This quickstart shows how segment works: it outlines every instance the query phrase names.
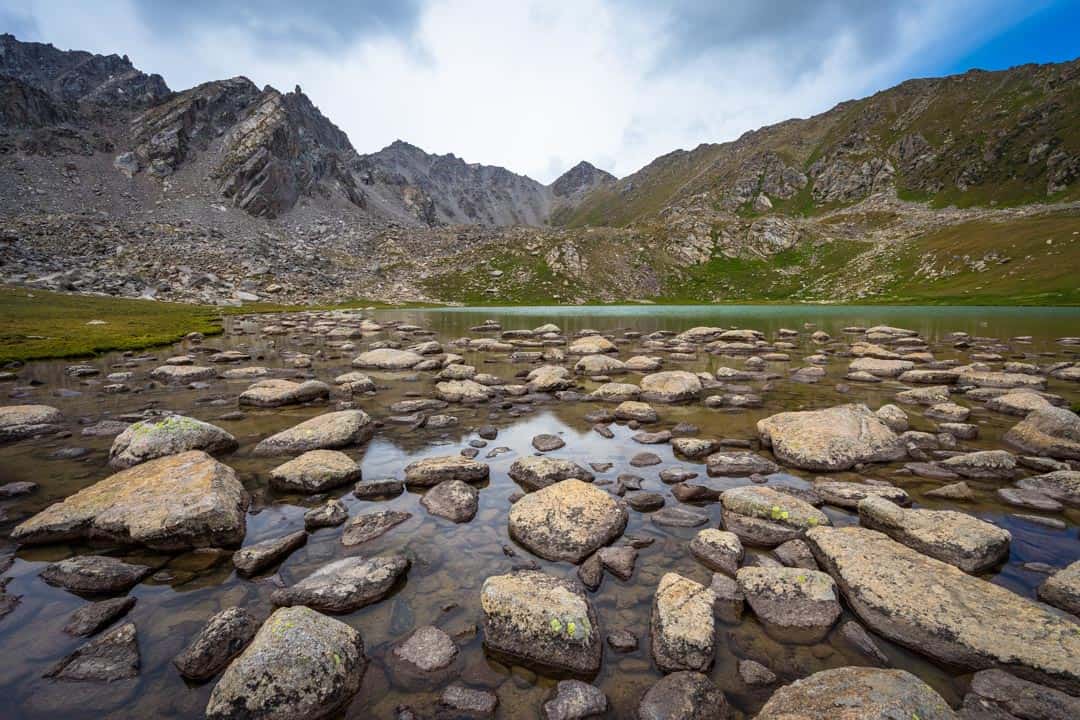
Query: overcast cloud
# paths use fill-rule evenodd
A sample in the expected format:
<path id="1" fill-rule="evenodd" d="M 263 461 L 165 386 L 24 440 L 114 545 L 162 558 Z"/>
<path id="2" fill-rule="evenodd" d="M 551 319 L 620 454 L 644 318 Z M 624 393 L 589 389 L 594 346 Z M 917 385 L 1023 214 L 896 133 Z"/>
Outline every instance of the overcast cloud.
<path id="1" fill-rule="evenodd" d="M 372 152 L 400 137 L 431 152 L 452 152 L 468 161 L 501 165 L 547 183 L 582 158 L 623 177 L 670 150 L 733 139 L 762 125 L 821 112 L 842 100 L 863 96 L 912 76 L 931 73 L 1042 6 L 1010 1 L 779 0 L 775 2 L 687 0 L 662 4 L 641 0 L 576 0 L 572 2 L 518 2 L 511 0 L 413 0 L 343 2 L 280 0 L 243 1 L 75 0 L 0 0 L 0 30 L 65 48 L 128 55 L 141 70 L 160 73 L 175 91 L 209 80 L 239 75 L 286 90 L 299 84 L 328 117 L 347 132 L 358 152 Z"/>

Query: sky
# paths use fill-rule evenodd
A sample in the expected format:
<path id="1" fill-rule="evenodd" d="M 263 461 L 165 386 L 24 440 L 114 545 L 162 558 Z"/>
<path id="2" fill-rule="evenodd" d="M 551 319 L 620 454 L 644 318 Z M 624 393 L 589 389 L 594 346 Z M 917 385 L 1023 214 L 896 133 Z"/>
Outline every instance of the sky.
<path id="1" fill-rule="evenodd" d="M 823 112 L 840 101 L 862 97 L 910 78 L 1080 57 L 1080 0 L 770 0 L 674 0 L 663 4 L 647 0 L 396 0 L 387 3 L 370 0 L 228 0 L 0 0 L 0 31 L 64 48 L 128 55 L 139 69 L 161 74 L 172 89 L 181 90 L 209 80 L 245 75 L 258 84 L 289 90 L 298 85 L 347 134 L 359 153 L 373 152 L 400 138 L 435 153 L 453 153 L 467 161 L 500 165 L 547 183 L 582 159 L 622 177 L 673 150 L 729 140 L 764 125 Z"/>

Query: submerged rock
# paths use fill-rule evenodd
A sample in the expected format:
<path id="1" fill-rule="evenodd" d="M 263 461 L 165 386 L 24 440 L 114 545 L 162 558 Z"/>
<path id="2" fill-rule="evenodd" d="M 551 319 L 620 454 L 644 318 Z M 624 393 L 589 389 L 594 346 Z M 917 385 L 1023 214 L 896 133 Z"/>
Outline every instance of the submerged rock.
<path id="1" fill-rule="evenodd" d="M 347 702 L 359 688 L 367 663 L 362 639 L 358 632 L 344 623 L 304 607 L 279 608 L 263 624 L 249 646 L 226 670 L 212 692 L 206 710 L 207 720 L 231 720 L 240 717 L 268 720 L 317 719 L 332 715 Z"/>
<path id="2" fill-rule="evenodd" d="M 262 541 L 242 548 L 233 554 L 233 563 L 240 575 L 252 575 L 264 569 L 281 561 L 297 549 L 305 545 L 308 538 L 307 533 L 302 530 L 287 535 Z"/>
<path id="3" fill-rule="evenodd" d="M 179 550 L 196 547 L 238 545 L 244 537 L 247 496 L 233 470 L 198 450 L 149 461 L 115 474 L 47 508 L 12 530 L 12 538 L 22 543 L 40 543 L 87 539 L 102 539 L 125 544 L 139 544 L 162 550 Z"/>
<path id="4" fill-rule="evenodd" d="M 37 435 L 59 431 L 64 416 L 56 408 L 45 405 L 15 405 L 11 406 L 0 407 L 0 442 L 19 440 Z"/>
<path id="5" fill-rule="evenodd" d="M 576 479 L 567 479 L 527 495 L 514 504 L 509 513 L 509 530 L 511 537 L 537 555 L 548 560 L 578 563 L 593 552 L 621 535 L 628 521 L 628 513 L 624 504 L 602 490 Z"/>
<path id="6" fill-rule="evenodd" d="M 603 691 L 594 686 L 579 680 L 561 680 L 556 687 L 555 695 L 542 706 L 542 715 L 545 720 L 582 720 L 602 715 L 607 709 L 608 703 L 607 698 Z"/>
<path id="7" fill-rule="evenodd" d="M 359 556 L 350 556 L 323 566 L 292 586 L 275 590 L 271 597 L 272 603 L 282 606 L 304 605 L 323 612 L 348 613 L 381 600 L 390 592 L 399 578 L 406 573 L 409 567 L 409 560 L 401 555 L 388 555 L 366 559 Z"/>
<path id="8" fill-rule="evenodd" d="M 230 434 L 214 425 L 181 415 L 171 415 L 161 419 L 137 422 L 127 428 L 115 438 L 109 453 L 109 464 L 115 468 L 123 469 L 157 458 L 197 450 L 212 454 L 228 452 L 238 448 L 237 440 Z"/>
<path id="9" fill-rule="evenodd" d="M 767 629 L 786 642 L 817 642 L 823 639 L 840 615 L 841 609 L 833 579 L 823 572 L 798 568 L 745 567 L 738 570 L 736 579 L 745 598 Z"/>
<path id="10" fill-rule="evenodd" d="M 358 515 L 353 517 L 343 531 L 341 542 L 347 546 L 362 544 L 381 536 L 396 526 L 410 519 L 413 516 L 409 512 L 390 510 L 383 510 Z"/>
<path id="11" fill-rule="evenodd" d="M 667 675 L 655 683 L 643 696 L 638 707 L 637 714 L 638 720 L 725 720 L 729 715 L 729 708 L 724 694 L 709 677 L 699 672 L 679 671 Z"/>
<path id="12" fill-rule="evenodd" d="M 426 492 L 419 502 L 430 514 L 448 519 L 457 523 L 469 522 L 476 514 L 478 507 L 479 490 L 459 480 L 446 480 Z"/>
<path id="13" fill-rule="evenodd" d="M 864 405 L 850 404 L 814 411 L 788 412 L 776 414 L 758 422 L 757 429 L 763 444 L 771 448 L 778 459 L 789 465 L 807 470 L 828 471 L 846 470 L 859 463 L 872 462 L 887 462 L 903 458 L 906 452 L 898 437 L 885 422 Z"/>
<path id="14" fill-rule="evenodd" d="M 810 530 L 806 538 L 820 564 L 835 579 L 852 611 L 873 631 L 938 661 L 974 670 L 1006 665 L 1023 677 L 1066 690 L 1080 688 L 1080 634 L 1075 623 L 1007 589 L 967 574 L 955 567 L 912 550 L 877 531 L 854 527 L 838 529 L 821 527 Z"/>
<path id="15" fill-rule="evenodd" d="M 422 672 L 432 672 L 446 667 L 452 663 L 458 654 L 458 649 L 448 634 L 436 627 L 428 625 L 417 628 L 404 642 L 394 648 L 393 653 L 397 658 Z"/>
<path id="16" fill-rule="evenodd" d="M 776 690 L 757 716 L 757 720 L 896 720 L 956 720 L 957 716 L 942 697 L 916 677 L 906 671 L 856 667 L 842 667 L 821 671 Z"/>
<path id="17" fill-rule="evenodd" d="M 133 597 L 120 597 L 94 602 L 75 611 L 70 617 L 63 629 L 65 633 L 75 636 L 92 636 L 118 618 L 124 616 L 135 604 L 137 600 Z"/>
<path id="18" fill-rule="evenodd" d="M 108 682 L 137 677 L 139 673 L 140 659 L 135 625 L 130 623 L 119 626 L 84 644 L 45 673 L 45 677 L 66 681 L 91 682 Z"/>
<path id="19" fill-rule="evenodd" d="M 601 638 L 594 609 L 587 597 L 570 582 L 539 571 L 527 570 L 486 578 L 481 591 L 481 607 L 484 614 L 484 645 L 491 650 L 545 667 L 577 674 L 591 674 L 599 670 L 602 653 Z"/>

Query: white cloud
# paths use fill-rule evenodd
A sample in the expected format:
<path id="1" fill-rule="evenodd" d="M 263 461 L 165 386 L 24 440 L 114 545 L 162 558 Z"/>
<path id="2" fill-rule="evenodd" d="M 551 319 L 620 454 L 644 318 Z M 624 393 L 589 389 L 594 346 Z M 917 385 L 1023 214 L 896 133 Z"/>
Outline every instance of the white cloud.
<path id="1" fill-rule="evenodd" d="M 838 101 L 867 94 L 958 55 L 1031 9 L 997 2 L 903 3 L 889 14 L 860 23 L 829 20 L 828 27 L 772 29 L 763 25 L 760 32 L 715 33 L 724 40 L 710 46 L 701 27 L 693 27 L 694 52 L 674 53 L 687 30 L 670 11 L 655 10 L 651 4 L 593 0 L 570 3 L 433 0 L 423 5 L 407 31 L 357 35 L 330 48 L 301 43 L 274 49 L 245 26 L 226 22 L 187 22 L 174 34 L 150 26 L 129 0 L 90 4 L 61 0 L 46 3 L 0 0 L 1 15 L 33 20 L 36 38 L 62 47 L 128 54 L 142 70 L 161 73 L 176 90 L 207 80 L 243 74 L 258 83 L 289 90 L 298 83 L 327 116 L 346 131 L 359 152 L 371 152 L 400 137 L 432 152 L 452 152 L 468 161 L 501 165 L 547 182 L 583 158 L 622 176 L 674 149 L 727 140 L 765 124 L 824 111 Z M 705 13 L 686 16 L 723 24 L 724 12 L 707 5 Z"/>

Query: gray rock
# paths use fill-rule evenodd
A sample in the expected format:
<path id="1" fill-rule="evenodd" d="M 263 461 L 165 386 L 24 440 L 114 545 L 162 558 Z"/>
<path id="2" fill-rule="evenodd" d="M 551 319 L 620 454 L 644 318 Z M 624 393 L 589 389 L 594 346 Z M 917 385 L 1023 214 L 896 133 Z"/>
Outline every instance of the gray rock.
<path id="1" fill-rule="evenodd" d="M 1080 460 L 1080 416 L 1065 408 L 1054 407 L 1035 411 L 1029 414 L 1005 434 L 1003 440 L 1008 444 L 1028 453 L 1056 458 Z"/>
<path id="2" fill-rule="evenodd" d="M 238 397 L 239 405 L 248 405 L 258 407 L 278 407 L 328 399 L 330 392 L 330 388 L 327 384 L 320 381 L 311 380 L 299 383 L 281 379 L 264 379 L 254 383 Z"/>
<path id="3" fill-rule="evenodd" d="M 871 659 L 877 664 L 883 666 L 889 665 L 889 659 L 880 648 L 877 643 L 859 623 L 853 620 L 848 620 L 841 624 L 839 634 L 866 656 Z"/>
<path id="4" fill-rule="evenodd" d="M 258 629 L 258 622 L 245 610 L 238 607 L 229 607 L 212 616 L 198 634 L 173 661 L 181 675 L 189 679 L 199 681 L 207 680 L 225 667 L 231 659 L 240 653 L 254 637 Z"/>
<path id="5" fill-rule="evenodd" d="M 738 623 L 741 619 L 745 602 L 745 597 L 734 578 L 719 573 L 713 573 L 710 588 L 715 596 L 713 612 L 715 618 L 725 623 L 732 624 Z"/>
<path id="6" fill-rule="evenodd" d="M 649 515 L 652 522 L 659 526 L 688 528 L 693 527 L 698 527 L 705 524 L 709 521 L 709 517 L 703 513 L 691 509 L 675 506 L 677 507 L 665 507 Z"/>
<path id="7" fill-rule="evenodd" d="M 534 437 L 531 442 L 532 446 L 538 451 L 543 452 L 550 452 L 561 448 L 565 446 L 565 441 L 557 435 L 549 434 L 541 434 Z"/>
<path id="8" fill-rule="evenodd" d="M 689 401 L 695 399 L 701 394 L 702 386 L 700 378 L 695 374 L 684 371 L 664 371 L 646 375 L 640 380 L 641 396 L 645 401 L 669 403 Z"/>
<path id="9" fill-rule="evenodd" d="M 448 480 L 459 480 L 463 482 L 479 482 L 489 479 L 489 466 L 485 463 L 458 455 L 448 455 L 421 459 L 407 465 L 405 469 L 406 483 L 411 486 L 424 487 L 431 487 Z"/>
<path id="10" fill-rule="evenodd" d="M 422 672 L 433 672 L 449 666 L 458 655 L 458 649 L 451 638 L 441 629 L 429 625 L 417 628 L 404 642 L 394 648 L 393 653 L 397 658 Z"/>
<path id="11" fill-rule="evenodd" d="M 724 491 L 720 497 L 724 508 L 723 515 L 725 527 L 739 536 L 743 542 L 770 547 L 803 536 L 807 529 L 821 525 L 827 525 L 831 522 L 824 513 L 798 497 L 769 487 L 745 486 Z"/>
<path id="12" fill-rule="evenodd" d="M 70 617 L 63 629 L 65 633 L 75 636 L 92 636 L 109 625 L 115 620 L 127 614 L 137 601 L 134 597 L 119 597 L 95 602 L 76 610 Z"/>
<path id="13" fill-rule="evenodd" d="M 622 580 L 628 580 L 632 577 L 638 553 L 636 549 L 630 546 L 623 545 L 621 546 L 607 547 L 599 549 L 596 554 L 603 568 Z"/>
<path id="14" fill-rule="evenodd" d="M 240 575 L 252 575 L 270 566 L 280 562 L 297 549 L 305 545 L 308 538 L 306 531 L 301 530 L 281 537 L 268 539 L 242 548 L 233 554 L 233 563 Z"/>
<path id="15" fill-rule="evenodd" d="M 1008 556 L 1011 539 L 1010 532 L 966 514 L 949 510 L 904 509 L 881 497 L 869 497 L 858 503 L 859 520 L 863 526 L 883 532 L 903 544 L 929 556 L 956 566 L 967 572 L 978 573 L 997 565 Z"/>
<path id="16" fill-rule="evenodd" d="M 239 717 L 273 720 L 290 720 L 301 717 L 315 720 L 331 716 L 349 701 L 360 685 L 367 663 L 361 635 L 349 626 L 305 607 L 278 608 L 263 624 L 246 650 L 230 664 L 211 693 L 206 712 L 207 720 L 232 720 Z"/>
<path id="17" fill-rule="evenodd" d="M 714 720 L 728 718 L 729 708 L 723 692 L 705 675 L 698 672 L 683 671 L 669 674 L 657 681 L 644 695 L 638 706 L 637 714 L 638 720 Z"/>
<path id="18" fill-rule="evenodd" d="M 567 479 L 527 495 L 514 504 L 509 515 L 509 531 L 512 538 L 537 555 L 549 560 L 579 563 L 593 552 L 621 535 L 628 521 L 628 513 L 624 504 L 602 490 L 576 479 Z"/>
<path id="19" fill-rule="evenodd" d="M 0 442 L 20 440 L 34 436 L 58 431 L 63 421 L 63 417 L 59 410 L 50 406 L 42 405 L 17 405 L 0 407 Z"/>
<path id="20" fill-rule="evenodd" d="M 447 480 L 428 490 L 421 499 L 421 504 L 430 514 L 445 518 L 457 523 L 469 522 L 475 517 L 478 507 L 479 490 L 459 480 Z"/>
<path id="21" fill-rule="evenodd" d="M 95 555 L 82 555 L 50 564 L 41 572 L 40 577 L 48 584 L 82 595 L 116 594 L 126 592 L 152 572 L 152 568 L 146 566 L 127 563 L 115 558 Z"/>
<path id="22" fill-rule="evenodd" d="M 975 479 L 1011 479 L 1015 474 L 1017 465 L 1015 456 L 1005 450 L 990 450 L 973 452 L 954 456 L 940 462 L 942 467 L 963 477 Z"/>
<path id="23" fill-rule="evenodd" d="M 757 429 L 763 444 L 772 448 L 774 454 L 782 462 L 802 469 L 835 471 L 849 469 L 858 463 L 894 461 L 904 457 L 905 451 L 899 439 L 889 426 L 863 404 L 849 404 L 821 410 L 781 413 L 758 421 Z"/>
<path id="24" fill-rule="evenodd" d="M 1039 491 L 1011 487 L 997 489 L 996 494 L 1000 500 L 1008 505 L 1047 512 L 1057 512 L 1063 510 L 1063 505 L 1058 501 Z"/>
<path id="25" fill-rule="evenodd" d="M 712 476 L 743 477 L 755 474 L 767 475 L 778 472 L 781 468 L 773 462 L 752 452 L 729 451 L 713 453 L 705 459 L 708 474 Z"/>
<path id="26" fill-rule="evenodd" d="M 485 718 L 494 717 L 498 702 L 498 697 L 492 691 L 469 688 L 459 682 L 455 682 L 443 690 L 439 700 L 440 709 L 450 712 L 448 715 L 441 713 L 437 717 L 468 718 Z"/>
<path id="27" fill-rule="evenodd" d="M 689 547 L 691 554 L 710 570 L 721 572 L 734 576 L 744 555 L 744 549 L 738 537 L 733 533 L 716 529 L 709 528 L 699 531 L 691 542 Z"/>
<path id="28" fill-rule="evenodd" d="M 572 582 L 537 571 L 527 570 L 486 578 L 481 591 L 481 607 L 484 614 L 484 647 L 513 658 L 549 668 L 580 674 L 591 674 L 599 669 L 602 655 L 601 638 L 595 612 L 589 600 Z"/>
<path id="29" fill-rule="evenodd" d="M 607 639 L 608 644 L 616 653 L 626 653 L 634 651 L 638 648 L 638 641 L 636 636 L 631 632 L 627 630 L 614 630 L 608 634 Z"/>
<path id="30" fill-rule="evenodd" d="M 361 466 L 341 451 L 320 449 L 306 452 L 296 458 L 274 468 L 270 472 L 271 485 L 278 490 L 305 493 L 321 493 L 358 480 L 361 476 Z"/>
<path id="31" fill-rule="evenodd" d="M 398 525 L 408 520 L 412 517 L 411 513 L 391 510 L 382 510 L 355 516 L 348 522 L 342 534 L 341 541 L 346 547 L 361 544 L 379 537 Z"/>
<path id="32" fill-rule="evenodd" d="M 348 613 L 381 600 L 392 590 L 398 579 L 406 573 L 410 563 L 403 555 L 387 555 L 368 559 L 357 556 L 346 557 L 323 566 L 295 584 L 275 591 L 270 598 L 275 604 L 282 606 L 304 605 L 323 612 Z"/>
<path id="33" fill-rule="evenodd" d="M 1020 479 L 1016 483 L 1017 487 L 1027 490 L 1039 492 L 1067 505 L 1080 508 L 1080 471 L 1068 470 L 1060 470 L 1044 474 Z"/>
<path id="34" fill-rule="evenodd" d="M 869 497 L 881 497 L 901 505 L 910 505 L 911 501 L 906 491 L 895 486 L 852 482 L 817 479 L 813 486 L 814 491 L 828 504 L 850 509 L 858 508 L 859 502 Z"/>
<path id="35" fill-rule="evenodd" d="M 1017 717 L 1026 720 L 1070 720 L 1080 716 L 1080 699 L 1055 689 L 1024 680 L 999 669 L 978 671 L 972 678 L 969 691 L 965 696 L 960 716 L 964 720 L 1012 720 Z"/>
<path id="36" fill-rule="evenodd" d="M 170 415 L 161 419 L 136 422 L 115 438 L 109 453 L 109 463 L 112 467 L 123 469 L 157 458 L 193 450 L 201 450 L 210 454 L 224 453 L 237 449 L 238 443 L 232 435 L 214 425 L 181 415 Z"/>
<path id="37" fill-rule="evenodd" d="M 594 474 L 574 462 L 563 459 L 541 456 L 525 456 L 517 459 L 512 463 L 509 472 L 510 478 L 529 491 L 537 490 L 569 478 L 575 478 L 589 482 L 593 482 Z"/>
<path id="38" fill-rule="evenodd" d="M 84 644 L 47 671 L 44 676 L 64 681 L 91 682 L 109 682 L 137 677 L 139 673 L 140 659 L 135 626 L 132 622 L 119 626 Z"/>
<path id="39" fill-rule="evenodd" d="M 852 611 L 873 631 L 943 663 L 976 670 L 1006 665 L 1022 676 L 1065 690 L 1080 686 L 1080 638 L 1075 623 L 1007 589 L 968 574 L 951 565 L 929 557 L 896 542 L 881 533 L 860 527 L 816 528 L 807 533 L 807 540 L 820 564 L 835 579 Z"/>
<path id="40" fill-rule="evenodd" d="M 795 539 L 783 543 L 774 549 L 773 553 L 782 564 L 787 567 L 800 568 L 811 570 L 818 570 L 819 568 L 808 545 L 803 540 Z"/>
<path id="41" fill-rule="evenodd" d="M 542 717 L 546 720 L 581 720 L 601 715 L 606 711 L 608 703 L 606 695 L 600 689 L 581 681 L 572 679 L 559 681 L 554 696 L 542 706 Z"/>
<path id="42" fill-rule="evenodd" d="M 309 531 L 321 528 L 340 526 L 348 519 L 348 511 L 346 507 L 340 500 L 331 499 L 322 505 L 308 510 L 304 515 L 305 529 Z"/>
<path id="43" fill-rule="evenodd" d="M 1055 573 L 1045 580 L 1038 588 L 1038 595 L 1041 600 L 1080 617 L 1080 560 L 1076 560 L 1065 568 Z"/>
<path id="44" fill-rule="evenodd" d="M 832 577 L 822 572 L 797 568 L 744 567 L 737 572 L 736 579 L 748 603 L 768 630 L 786 642 L 817 642 L 824 638 L 841 613 L 841 609 Z"/>
<path id="45" fill-rule="evenodd" d="M 362 444 L 370 438 L 374 431 L 374 425 L 369 416 L 361 410 L 343 410 L 319 415 L 262 440 L 254 449 L 254 455 L 265 456 L 298 455 L 311 450 L 324 449 L 339 449 Z"/>
<path id="46" fill-rule="evenodd" d="M 741 678 L 746 685 L 751 686 L 765 686 L 772 685 L 778 682 L 778 678 L 776 674 L 763 665 L 755 661 L 746 659 L 738 661 L 738 671 Z"/>
<path id="47" fill-rule="evenodd" d="M 651 622 L 651 643 L 653 660 L 661 671 L 695 670 L 704 671 L 712 665 L 715 651 L 714 624 L 713 616 L 715 597 L 711 589 L 670 571 L 661 577 L 652 605 Z"/>
<path id="48" fill-rule="evenodd" d="M 957 716 L 942 697 L 916 677 L 906 671 L 855 667 L 842 667 L 819 672 L 778 689 L 757 715 L 757 720 L 787 720 L 795 717 L 806 720 L 839 720 L 844 717 L 853 720 L 915 720 L 956 720 Z"/>

